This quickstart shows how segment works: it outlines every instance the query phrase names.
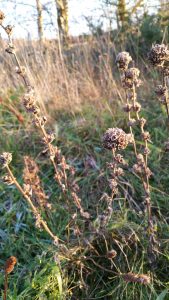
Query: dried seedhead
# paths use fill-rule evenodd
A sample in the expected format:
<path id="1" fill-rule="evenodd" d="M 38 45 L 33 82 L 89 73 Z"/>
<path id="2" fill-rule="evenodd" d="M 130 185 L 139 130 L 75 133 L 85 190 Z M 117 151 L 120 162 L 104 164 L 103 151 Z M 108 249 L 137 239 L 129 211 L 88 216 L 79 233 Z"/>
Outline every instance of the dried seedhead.
<path id="1" fill-rule="evenodd" d="M 155 44 L 157 45 L 153 45 L 149 53 L 148 54 L 148 59 L 153 66 L 155 67 L 159 67 L 163 66 L 164 62 L 168 60 L 169 60 L 169 51 L 167 46 L 163 44 Z"/>
<path id="2" fill-rule="evenodd" d="M 0 24 L 2 24 L 2 23 L 5 18 L 5 16 L 3 12 L 1 10 L 0 12 Z"/>
<path id="3" fill-rule="evenodd" d="M 122 52 L 118 54 L 116 58 L 116 62 L 119 69 L 124 71 L 125 70 L 127 69 L 129 64 L 132 60 L 132 59 L 129 53 L 127 52 Z"/>
<path id="4" fill-rule="evenodd" d="M 122 79 L 122 83 L 124 87 L 124 88 L 129 89 L 131 89 L 133 86 L 134 84 L 137 88 L 141 83 L 141 79 L 140 81 L 139 76 L 140 72 L 138 68 L 130 68 L 126 70 L 123 78 Z"/>
<path id="5" fill-rule="evenodd" d="M 127 146 L 129 142 L 129 135 L 125 133 L 122 129 L 116 128 L 109 128 L 105 133 L 103 136 L 103 147 L 110 150 L 118 150 L 125 149 Z"/>
<path id="6" fill-rule="evenodd" d="M 137 274 L 130 272 L 128 273 L 123 275 L 123 279 L 127 282 L 131 282 L 140 283 L 146 285 L 147 285 L 151 283 L 151 279 L 149 275 L 143 274 Z"/>
<path id="7" fill-rule="evenodd" d="M 155 92 L 158 97 L 160 101 L 160 102 L 165 104 L 166 103 L 167 95 L 167 88 L 166 87 L 162 85 L 158 85 L 155 90 Z"/>
<path id="8" fill-rule="evenodd" d="M 12 160 L 12 154 L 8 152 L 5 152 L 1 154 L 0 157 L 0 168 L 4 168 L 9 165 Z"/>
<path id="9" fill-rule="evenodd" d="M 28 156 L 25 156 L 24 158 L 24 162 L 25 166 L 23 171 L 24 187 L 26 194 L 31 195 L 31 197 L 35 204 L 42 208 L 46 208 L 50 209 L 52 207 L 51 206 L 47 201 L 48 198 L 45 193 L 42 187 L 41 188 L 41 183 L 40 179 L 38 175 L 39 171 L 39 169 L 36 163 L 33 159 Z"/>
<path id="10" fill-rule="evenodd" d="M 17 258 L 13 256 L 12 256 L 8 258 L 5 264 L 5 268 L 3 269 L 5 269 L 5 273 L 8 274 L 9 274 L 13 271 L 14 267 L 17 262 Z"/>

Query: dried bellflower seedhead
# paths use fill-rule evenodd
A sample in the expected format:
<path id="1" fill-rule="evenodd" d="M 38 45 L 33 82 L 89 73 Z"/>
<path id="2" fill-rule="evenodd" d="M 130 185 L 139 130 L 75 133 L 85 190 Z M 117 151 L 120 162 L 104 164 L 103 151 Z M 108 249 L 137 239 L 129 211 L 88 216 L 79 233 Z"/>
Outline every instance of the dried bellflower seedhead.
<path id="1" fill-rule="evenodd" d="M 165 67 L 164 65 L 163 73 L 165 77 L 168 77 L 169 75 L 169 67 Z"/>
<path id="2" fill-rule="evenodd" d="M 15 54 L 15 47 L 13 45 L 9 44 L 8 46 L 9 47 L 4 50 L 9 54 Z"/>
<path id="3" fill-rule="evenodd" d="M 133 111 L 136 112 L 140 112 L 141 108 L 141 104 L 139 102 L 135 102 L 132 107 Z"/>
<path id="4" fill-rule="evenodd" d="M 117 256 L 117 252 L 113 249 L 107 252 L 107 257 L 110 259 L 112 259 L 116 257 Z"/>
<path id="5" fill-rule="evenodd" d="M 13 30 L 13 26 L 9 25 L 8 24 L 5 28 L 6 33 L 10 36 L 11 35 L 12 35 Z"/>
<path id="6" fill-rule="evenodd" d="M 137 274 L 130 272 L 128 273 L 123 275 L 123 279 L 127 282 L 133 282 L 140 283 L 146 285 L 151 283 L 151 279 L 149 275 L 143 274 Z"/>
<path id="7" fill-rule="evenodd" d="M 168 60 L 169 60 L 169 51 L 167 46 L 163 44 L 155 44 L 157 45 L 153 45 L 149 53 L 148 54 L 148 59 L 153 66 L 155 67 L 159 67 L 163 66 L 164 62 Z"/>
<path id="8" fill-rule="evenodd" d="M 5 152 L 1 154 L 0 157 L 0 167 L 3 168 L 4 168 L 8 165 L 9 165 L 12 160 L 12 154 L 8 152 Z"/>
<path id="9" fill-rule="evenodd" d="M 119 69 L 121 70 L 125 70 L 127 69 L 129 64 L 132 60 L 132 59 L 129 53 L 127 52 L 121 52 L 117 55 L 116 60 L 116 62 Z"/>
<path id="10" fill-rule="evenodd" d="M 122 85 L 123 83 L 124 88 L 129 88 L 130 90 L 133 86 L 133 84 L 138 87 L 141 83 L 141 79 L 140 81 L 139 76 L 140 72 L 138 68 L 130 68 L 125 71 L 125 74 L 122 80 Z"/>
<path id="11" fill-rule="evenodd" d="M 13 270 L 15 265 L 17 262 L 17 258 L 13 256 L 12 256 L 8 258 L 5 264 L 5 272 L 6 274 L 10 274 Z"/>
<path id="12" fill-rule="evenodd" d="M 139 120 L 141 128 L 143 128 L 146 123 L 147 122 L 145 118 L 141 117 L 143 118 L 139 118 L 141 119 Z"/>
<path id="13" fill-rule="evenodd" d="M 130 118 L 129 123 L 128 121 L 128 126 L 131 127 L 135 126 L 137 124 L 137 120 L 133 118 Z"/>
<path id="14" fill-rule="evenodd" d="M 165 103 L 166 102 L 167 94 L 167 88 L 165 86 L 159 85 L 158 85 L 155 90 L 155 92 L 159 99 L 161 103 Z"/>
<path id="15" fill-rule="evenodd" d="M 1 178 L 4 184 L 11 185 L 14 183 L 14 182 L 10 175 L 6 175 Z"/>
<path id="16" fill-rule="evenodd" d="M 3 12 L 1 10 L 0 12 L 0 24 L 2 24 L 2 22 L 5 18 L 5 16 Z"/>
<path id="17" fill-rule="evenodd" d="M 37 112 L 38 114 L 38 108 L 35 103 L 36 102 L 35 98 L 33 94 L 33 92 L 29 91 L 31 92 L 26 93 L 23 98 L 23 104 L 27 112 L 36 114 Z"/>
<path id="18" fill-rule="evenodd" d="M 110 150 L 118 150 L 125 149 L 127 146 L 129 142 L 128 136 L 122 129 L 116 128 L 109 128 L 105 133 L 103 136 L 103 147 Z"/>
<path id="19" fill-rule="evenodd" d="M 130 112 L 132 109 L 132 105 L 128 103 L 123 107 L 124 112 Z"/>
<path id="20" fill-rule="evenodd" d="M 26 74 L 26 70 L 25 66 L 20 66 L 22 67 L 16 67 L 15 70 L 17 74 L 22 75 L 22 76 Z"/>
<path id="21" fill-rule="evenodd" d="M 146 131 L 142 133 L 142 137 L 144 141 L 150 141 L 150 133 L 147 131 Z"/>

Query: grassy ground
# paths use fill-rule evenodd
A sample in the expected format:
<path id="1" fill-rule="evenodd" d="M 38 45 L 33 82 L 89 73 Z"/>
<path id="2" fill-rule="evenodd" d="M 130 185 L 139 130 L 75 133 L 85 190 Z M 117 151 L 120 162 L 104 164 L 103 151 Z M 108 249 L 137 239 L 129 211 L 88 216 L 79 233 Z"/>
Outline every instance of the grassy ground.
<path id="1" fill-rule="evenodd" d="M 169 237 L 169 227 L 168 222 L 169 212 L 168 208 L 169 194 L 169 175 L 168 170 L 169 154 L 164 152 L 164 143 L 168 136 L 165 116 L 165 112 L 161 111 L 161 107 L 151 93 L 148 101 L 143 101 L 143 116 L 147 118 L 152 140 L 150 160 L 150 168 L 153 173 L 151 185 L 153 212 L 154 219 L 157 225 L 157 234 L 160 245 L 158 256 L 152 270 L 147 259 L 146 217 L 143 211 L 143 193 L 139 179 L 132 174 L 131 167 L 135 161 L 131 146 L 124 154 L 130 166 L 125 170 L 125 176 L 121 179 L 122 185 L 121 194 L 114 202 L 114 209 L 111 221 L 108 226 L 106 233 L 92 242 L 95 251 L 90 253 L 78 249 L 69 261 L 64 258 L 58 260 L 56 248 L 46 233 L 37 230 L 34 225 L 34 220 L 27 204 L 23 198 L 13 186 L 9 187 L 0 184 L 0 264 L 2 268 L 0 279 L 0 286 L 3 294 L 3 266 L 7 258 L 12 255 L 16 256 L 18 260 L 17 266 L 9 279 L 9 290 L 8 297 L 13 300 L 30 299 L 47 299 L 51 300 L 58 299 L 120 299 L 124 300 L 147 299 L 156 300 L 169 299 L 168 287 L 169 253 L 168 241 Z M 107 128 L 117 126 L 127 130 L 126 117 L 119 106 L 107 102 L 103 99 L 105 103 L 105 109 L 100 110 L 97 106 L 86 104 L 79 113 L 71 114 L 65 111 L 56 112 L 50 125 L 54 128 L 57 138 L 57 143 L 69 162 L 75 166 L 77 171 L 77 180 L 79 184 L 84 207 L 91 213 L 93 222 L 97 227 L 97 214 L 106 208 L 100 200 L 104 193 L 109 191 L 107 180 L 110 176 L 106 170 L 106 162 L 111 162 L 111 155 L 101 147 L 101 136 Z M 1 107 L 0 120 L 1 151 L 11 151 L 14 157 L 12 167 L 19 181 L 22 183 L 23 155 L 30 155 L 35 158 L 41 168 L 40 175 L 43 181 L 45 191 L 49 196 L 49 200 L 52 204 L 52 210 L 47 217 L 48 224 L 59 237 L 64 239 L 68 220 L 68 214 L 65 209 L 64 200 L 57 186 L 53 180 L 53 169 L 41 154 L 43 148 L 38 133 L 32 126 L 29 117 L 23 112 L 23 108 L 18 104 L 18 96 L 22 91 L 12 92 L 8 94 L 24 118 L 24 123 L 19 123 L 18 119 L 5 108 Z M 147 286 L 136 283 L 126 283 L 120 274 L 129 272 L 150 274 L 152 282 Z M 113 261 L 106 257 L 107 250 L 115 249 L 118 253 Z M 87 232 L 89 238 L 91 232 Z"/>

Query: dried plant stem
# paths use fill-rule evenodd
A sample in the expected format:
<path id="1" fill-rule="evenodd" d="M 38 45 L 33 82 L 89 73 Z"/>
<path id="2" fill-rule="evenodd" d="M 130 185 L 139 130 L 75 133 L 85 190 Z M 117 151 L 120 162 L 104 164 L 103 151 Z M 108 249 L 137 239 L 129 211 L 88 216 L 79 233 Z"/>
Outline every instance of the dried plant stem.
<path id="1" fill-rule="evenodd" d="M 4 293 L 3 300 L 7 300 L 7 296 L 8 284 L 8 275 L 5 271 L 5 275 L 4 288 Z"/>
<path id="2" fill-rule="evenodd" d="M 145 193 L 145 199 L 147 211 L 147 213 L 148 228 L 149 234 L 152 230 L 152 220 L 151 205 L 150 190 L 149 179 L 147 173 L 148 152 L 148 140 L 143 138 L 144 141 L 145 147 L 144 145 L 145 149 L 143 164 L 144 174 L 140 174 L 140 178 L 142 182 Z M 132 87 L 132 88 L 128 90 L 129 89 L 124 88 L 125 92 L 126 102 L 127 106 L 130 107 L 130 104 L 134 107 L 136 106 L 137 97 L 136 88 L 135 84 L 133 82 Z M 136 159 L 137 161 L 138 157 L 138 154 L 137 147 L 135 139 L 135 135 L 134 135 L 132 126 L 130 126 L 131 116 L 130 108 L 128 111 L 128 116 L 129 126 L 130 132 L 133 138 L 133 146 Z M 140 112 L 136 110 L 135 112 L 135 116 L 137 121 L 140 126 L 140 130 L 142 137 L 144 137 L 145 132 L 144 130 L 144 126 L 141 125 L 141 119 L 139 113 Z M 121 83 L 123 78 L 125 78 L 125 71 L 119 74 L 121 74 Z M 130 99 L 132 99 L 132 102 L 130 103 Z"/>
<path id="3" fill-rule="evenodd" d="M 56 178 L 60 187 L 61 187 L 63 193 L 65 194 L 65 186 L 67 186 L 67 182 L 64 182 L 64 185 L 62 184 L 57 166 L 54 160 L 54 156 L 55 150 L 53 145 L 49 142 L 48 141 L 48 135 L 45 128 L 41 124 L 40 120 L 40 116 L 37 112 L 37 114 L 34 114 L 34 118 L 37 123 L 42 134 L 45 139 L 46 143 L 50 156 L 50 160 L 54 168 L 56 175 L 55 179 Z M 16 65 L 18 69 L 18 73 L 22 78 L 24 82 L 24 84 L 28 91 L 30 90 L 31 85 L 28 80 L 23 71 L 20 62 L 16 53 L 15 50 L 11 36 L 11 35 L 8 34 L 9 43 L 9 47 L 14 50 L 10 52 L 13 56 L 15 60 Z M 6 31 L 5 27 L 1 24 L 1 27 Z M 64 177 L 66 181 L 66 176 L 64 176 Z"/>
<path id="4" fill-rule="evenodd" d="M 165 90 L 166 88 L 166 94 L 165 101 L 164 105 L 165 103 L 166 110 L 168 121 L 168 127 L 169 125 L 169 114 L 168 99 L 169 99 L 168 90 L 167 86 L 166 77 L 164 73 L 164 70 L 162 70 L 162 85 Z"/>
<path id="5" fill-rule="evenodd" d="M 30 206 L 32 210 L 32 211 L 36 217 L 37 217 L 40 224 L 43 228 L 50 236 L 53 239 L 55 244 L 57 244 L 59 240 L 57 236 L 53 234 L 53 233 L 49 228 L 47 224 L 42 218 L 39 213 L 39 212 L 32 202 L 31 198 L 27 195 L 14 176 L 13 173 L 8 165 L 6 167 L 7 171 L 13 182 L 19 191 L 24 197 Z"/>

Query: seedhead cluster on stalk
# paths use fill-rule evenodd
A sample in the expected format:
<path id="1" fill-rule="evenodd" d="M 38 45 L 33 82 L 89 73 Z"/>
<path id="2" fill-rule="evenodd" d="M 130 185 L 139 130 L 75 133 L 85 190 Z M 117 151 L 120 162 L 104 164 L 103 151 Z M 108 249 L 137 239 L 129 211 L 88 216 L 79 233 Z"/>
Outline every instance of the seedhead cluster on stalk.
<path id="1" fill-rule="evenodd" d="M 74 167 L 67 163 L 67 160 L 55 143 L 55 134 L 46 130 L 47 117 L 42 114 L 40 108 L 37 103 L 36 93 L 34 88 L 29 80 L 25 67 L 20 64 L 12 37 L 12 33 L 13 29 L 11 25 L 4 26 L 4 14 L 0 11 L 0 26 L 4 29 L 8 36 L 9 42 L 6 50 L 14 59 L 17 73 L 24 83 L 25 92 L 22 98 L 22 103 L 26 112 L 30 114 L 33 124 L 39 131 L 41 135 L 41 141 L 43 145 L 43 151 L 47 156 L 53 167 L 54 171 L 54 178 L 64 202 L 64 207 L 69 215 L 68 225 L 64 229 L 68 234 L 64 236 L 64 241 L 59 238 L 49 226 L 45 218 L 48 217 L 48 212 L 52 213 L 52 206 L 44 189 L 39 174 L 39 168 L 36 162 L 29 156 L 24 156 L 23 187 L 15 177 L 10 166 L 12 159 L 12 154 L 6 151 L 0 155 L 0 168 L 7 172 L 2 178 L 3 182 L 9 185 L 15 185 L 18 190 L 28 203 L 35 219 L 35 224 L 36 228 L 46 231 L 53 241 L 55 246 L 56 256 L 56 261 L 60 263 L 60 258 L 68 262 L 68 270 L 74 269 L 78 269 L 78 277 L 80 276 L 80 284 L 86 288 L 84 277 L 88 278 L 90 272 L 92 268 L 88 266 L 87 262 L 89 261 L 100 270 L 117 276 L 125 281 L 147 285 L 151 284 L 151 279 L 150 275 L 144 274 L 138 274 L 133 271 L 128 262 L 128 258 L 123 249 L 126 247 L 131 252 L 131 245 L 136 248 L 138 240 L 136 236 L 135 231 L 130 229 L 129 238 L 126 233 L 121 237 L 118 233 L 113 235 L 112 230 L 109 226 L 114 216 L 121 212 L 118 208 L 114 209 L 114 203 L 118 198 L 121 183 L 121 179 L 125 174 L 124 169 L 129 166 L 121 152 L 127 151 L 128 144 L 132 144 L 135 162 L 132 167 L 132 171 L 140 180 L 144 190 L 144 208 L 147 220 L 146 229 L 146 235 L 148 238 L 148 246 L 147 248 L 149 263 L 153 266 L 156 260 L 157 250 L 157 244 L 155 226 L 152 214 L 151 193 L 149 180 L 152 174 L 148 162 L 150 151 L 149 144 L 151 141 L 150 133 L 145 128 L 147 120 L 141 116 L 142 109 L 137 93 L 137 89 L 142 83 L 140 79 L 140 70 L 130 65 L 132 58 L 128 52 L 122 52 L 118 54 L 116 60 L 121 76 L 121 84 L 124 90 L 126 99 L 124 110 L 128 118 L 127 122 L 128 126 L 127 131 L 120 128 L 109 128 L 104 134 L 102 138 L 102 147 L 112 152 L 112 161 L 106 164 L 110 173 L 109 184 L 109 193 L 106 193 L 106 208 L 101 210 L 101 214 L 93 216 L 84 210 L 81 199 L 79 195 L 79 187 L 76 180 Z M 166 84 L 166 79 L 169 74 L 169 71 L 166 65 L 169 55 L 167 47 L 163 45 L 155 45 L 150 52 L 149 59 L 153 65 L 161 70 L 163 75 L 163 81 L 161 85 L 156 88 L 156 92 L 161 102 L 165 104 L 168 112 L 168 92 Z M 125 257 L 126 264 L 121 273 L 121 266 L 118 265 L 121 258 L 118 258 L 121 254 Z M 105 267 L 102 263 L 103 258 L 108 262 L 109 267 Z M 100 241 L 103 243 L 106 254 L 100 249 Z M 139 132 L 139 144 L 136 139 L 136 127 Z M 16 262 L 14 258 L 11 264 L 11 271 Z M 5 272 L 10 273 L 10 263 Z M 117 258 L 117 265 L 113 260 Z"/>
<path id="2" fill-rule="evenodd" d="M 167 85 L 167 81 L 169 76 L 169 51 L 167 46 L 163 44 L 155 44 L 157 45 L 153 45 L 148 55 L 148 59 L 150 63 L 153 67 L 157 69 L 161 76 L 162 77 L 161 84 L 156 86 L 155 88 L 155 92 L 161 104 L 165 106 L 168 119 L 168 126 L 169 124 L 169 106 L 168 108 L 169 102 L 169 94 Z M 168 142 L 166 142 L 166 149 L 168 152 Z"/>
<path id="3" fill-rule="evenodd" d="M 21 66 L 15 47 L 13 43 L 12 35 L 13 29 L 11 25 L 4 26 L 3 23 L 5 16 L 1 11 L 0 16 L 0 25 L 5 31 L 8 36 L 9 43 L 5 51 L 13 56 L 16 67 L 16 73 L 20 76 L 23 81 L 26 91 L 23 97 L 22 102 L 25 108 L 26 112 L 31 114 L 32 118 L 32 123 L 38 128 L 41 133 L 42 137 L 42 141 L 44 145 L 44 152 L 48 153 L 49 158 L 54 168 L 55 173 L 54 177 L 60 188 L 62 192 L 67 203 L 68 209 L 71 215 L 71 209 L 70 204 L 71 199 L 79 211 L 82 217 L 87 219 L 91 216 L 82 208 L 81 200 L 77 194 L 79 188 L 74 179 L 74 174 L 75 172 L 72 166 L 69 166 L 65 158 L 61 153 L 57 146 L 53 145 L 53 143 L 55 140 L 55 136 L 52 132 L 48 132 L 45 127 L 47 120 L 46 116 L 42 115 L 39 107 L 37 104 L 35 91 L 30 82 L 26 72 L 26 68 L 23 66 Z M 12 158 L 11 154 L 7 153 L 3 153 L 3 155 L 1 155 L 2 167 L 6 166 Z M 22 190 L 32 203 L 32 196 L 28 190 L 28 184 L 26 184 Z M 40 224 L 40 213 L 36 211 L 35 215 L 36 219 L 36 223 Z M 31 190 L 32 192 L 32 185 Z"/>
<path id="4" fill-rule="evenodd" d="M 148 166 L 148 155 L 151 153 L 147 142 L 151 142 L 150 133 L 144 129 L 146 124 L 147 120 L 140 115 L 141 111 L 141 105 L 138 100 L 136 89 L 141 85 L 140 74 L 140 69 L 133 67 L 129 67 L 129 63 L 133 60 L 127 52 L 123 52 L 118 54 L 116 60 L 121 76 L 121 81 L 125 92 L 126 102 L 124 110 L 128 115 L 128 124 L 133 140 L 133 148 L 135 156 L 136 162 L 133 167 L 133 171 L 139 176 L 142 182 L 144 190 L 144 196 L 147 214 L 147 221 L 148 223 L 147 228 L 148 238 L 149 236 L 148 254 L 150 263 L 153 264 L 155 261 L 157 241 L 156 240 L 155 232 L 152 215 L 151 202 L 151 193 L 150 188 L 149 179 L 152 174 Z M 139 150 L 135 136 L 135 127 L 138 126 L 140 130 L 140 138 L 142 141 L 143 147 Z M 161 55 L 159 59 L 153 55 L 154 60 L 161 64 L 163 59 L 166 54 L 164 51 L 160 51 Z"/>

